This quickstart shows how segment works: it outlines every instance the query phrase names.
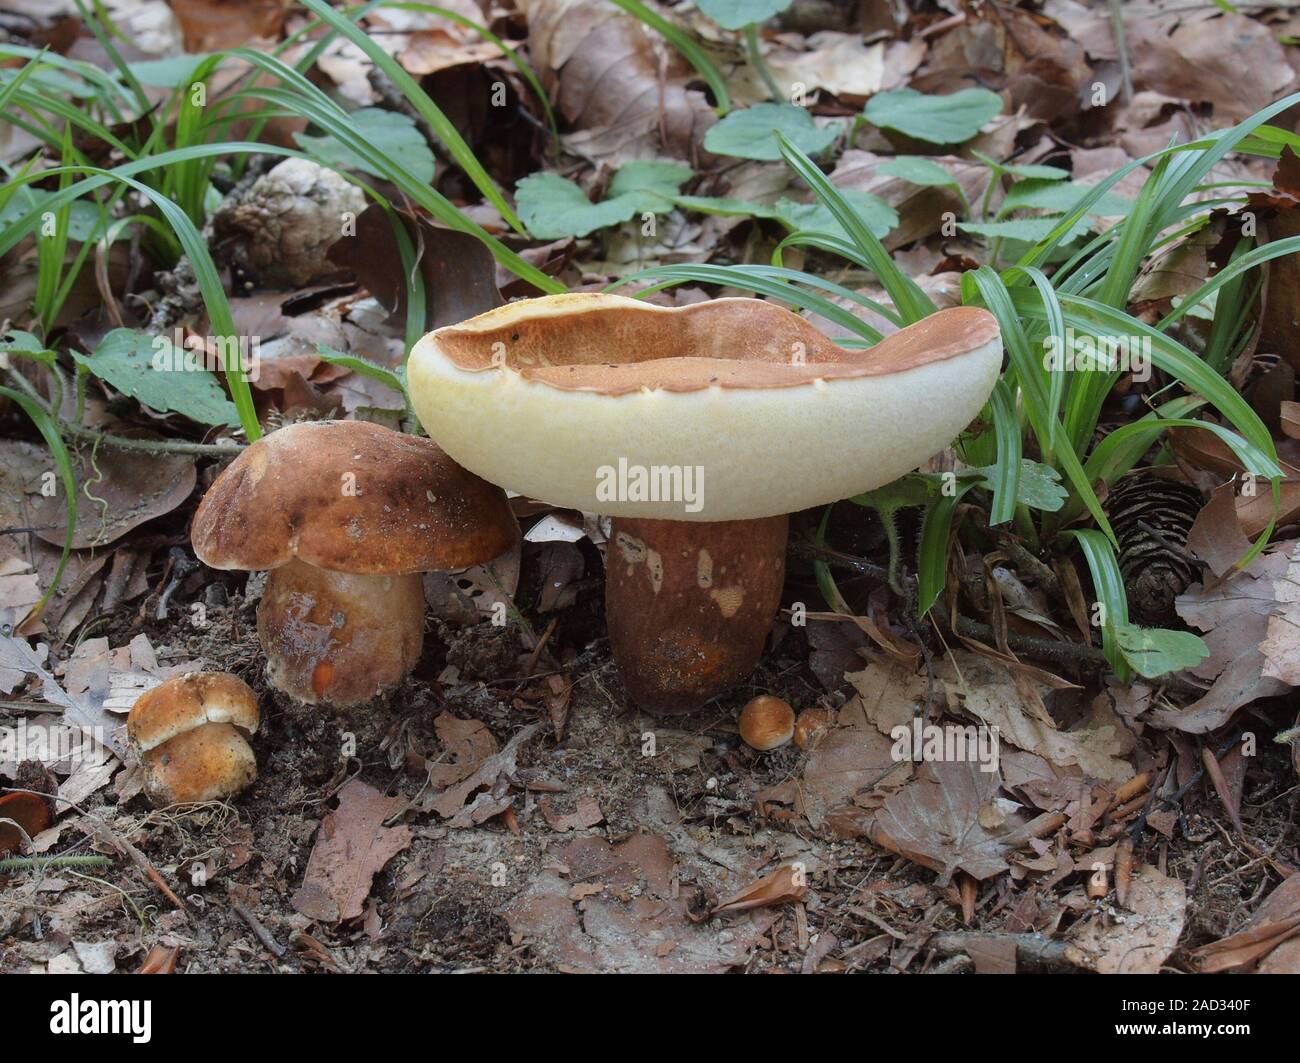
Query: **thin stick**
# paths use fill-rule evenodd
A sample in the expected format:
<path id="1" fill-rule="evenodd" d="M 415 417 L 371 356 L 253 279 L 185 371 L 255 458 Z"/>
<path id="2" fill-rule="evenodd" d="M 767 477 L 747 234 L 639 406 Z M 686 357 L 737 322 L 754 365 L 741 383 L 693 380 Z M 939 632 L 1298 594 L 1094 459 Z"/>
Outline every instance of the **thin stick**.
<path id="1" fill-rule="evenodd" d="M 232 900 L 231 905 L 233 910 L 241 917 L 267 949 L 278 958 L 282 957 L 287 950 L 277 942 L 266 927 L 243 904 Z"/>

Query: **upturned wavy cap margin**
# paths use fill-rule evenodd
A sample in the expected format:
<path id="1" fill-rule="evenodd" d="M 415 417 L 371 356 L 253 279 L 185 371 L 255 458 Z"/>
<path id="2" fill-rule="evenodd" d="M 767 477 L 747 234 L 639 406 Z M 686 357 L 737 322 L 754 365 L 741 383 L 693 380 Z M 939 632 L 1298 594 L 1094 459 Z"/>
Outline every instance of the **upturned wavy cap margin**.
<path id="1" fill-rule="evenodd" d="M 999 376 L 1002 346 L 996 319 L 985 310 L 963 307 L 943 310 L 865 350 L 841 349 L 802 318 L 770 302 L 737 297 L 670 309 L 615 295 L 573 294 L 518 301 L 424 337 L 411 352 L 407 378 L 413 405 L 426 431 L 456 462 L 492 483 L 555 504 L 609 515 L 704 521 L 760 518 L 831 502 L 892 481 L 940 451 L 979 413 Z M 702 508 L 690 513 L 663 502 L 598 498 L 601 471 L 621 461 L 640 468 L 702 468 Z"/>

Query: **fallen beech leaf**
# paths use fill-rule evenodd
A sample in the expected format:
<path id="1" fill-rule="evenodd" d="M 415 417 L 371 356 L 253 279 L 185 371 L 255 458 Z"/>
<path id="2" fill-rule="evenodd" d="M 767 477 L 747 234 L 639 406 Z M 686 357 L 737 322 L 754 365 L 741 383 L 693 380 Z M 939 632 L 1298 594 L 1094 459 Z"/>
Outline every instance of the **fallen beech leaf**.
<path id="1" fill-rule="evenodd" d="M 1156 974 L 1177 944 L 1184 925 L 1187 901 L 1184 883 L 1167 876 L 1154 867 L 1147 865 L 1134 872 L 1129 889 L 1127 910 L 1111 909 L 1096 912 L 1067 943 L 1067 957 L 1078 966 L 1104 974 Z"/>
<path id="2" fill-rule="evenodd" d="M 324 817 L 310 856 L 302 885 L 291 900 L 296 910 L 314 920 L 334 923 L 361 917 L 373 878 L 392 857 L 409 846 L 413 837 L 405 825 L 391 828 L 383 826 L 385 819 L 407 806 L 406 798 L 389 797 L 354 777 L 338 791 L 339 806 Z"/>
<path id="3" fill-rule="evenodd" d="M 1229 481 L 1213 491 L 1210 501 L 1199 512 L 1188 535 L 1187 546 L 1191 553 L 1206 563 L 1215 576 L 1223 576 L 1245 556 L 1252 544 L 1240 528 L 1237 518 L 1236 498 L 1233 484 Z"/>
<path id="4" fill-rule="evenodd" d="M 561 833 L 577 829 L 583 829 L 595 826 L 604 820 L 604 815 L 594 797 L 584 795 L 578 799 L 575 811 L 567 814 L 558 813 L 553 807 L 552 802 L 548 797 L 541 797 L 538 803 L 543 815 L 553 830 Z"/>
<path id="5" fill-rule="evenodd" d="M 720 973 L 745 964 L 775 918 L 769 911 L 744 912 L 716 922 L 692 918 L 691 896 L 699 892 L 680 887 L 679 868 L 663 837 L 639 833 L 614 846 L 599 837 L 576 838 L 558 853 L 569 874 L 567 878 L 549 870 L 538 875 L 501 910 L 516 941 L 527 943 L 539 958 L 563 971 L 612 973 Z M 698 882 L 706 869 L 689 869 Z M 599 883 L 605 887 L 594 893 L 587 885 Z"/>
<path id="6" fill-rule="evenodd" d="M 958 869 L 981 881 L 1008 869 L 1007 854 L 1028 842 L 1023 819 L 1015 814 L 1007 815 L 1000 827 L 986 828 L 981 821 L 985 807 L 996 799 L 1002 782 L 998 772 L 983 771 L 977 762 L 926 762 L 917 769 L 915 778 L 885 802 L 872 819 L 868 836 L 872 842 L 939 873 L 941 886 L 947 883 Z"/>
<path id="7" fill-rule="evenodd" d="M 804 868 L 797 864 L 782 866 L 724 900 L 713 908 L 712 914 L 778 905 L 802 899 L 807 892 L 806 873 Z"/>

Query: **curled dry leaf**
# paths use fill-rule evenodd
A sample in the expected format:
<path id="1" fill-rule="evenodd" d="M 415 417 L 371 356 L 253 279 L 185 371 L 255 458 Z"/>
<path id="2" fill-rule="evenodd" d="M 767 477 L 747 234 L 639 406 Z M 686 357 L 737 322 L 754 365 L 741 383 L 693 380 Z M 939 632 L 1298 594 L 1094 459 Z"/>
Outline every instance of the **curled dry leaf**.
<path id="1" fill-rule="evenodd" d="M 1114 725 L 1103 724 L 1095 728 L 1081 727 L 1066 731 L 1060 730 L 1042 704 L 1045 688 L 1025 677 L 1018 677 L 983 656 L 956 650 L 937 670 L 951 696 L 960 696 L 965 709 L 989 727 L 997 729 L 999 738 L 1029 752 L 1038 753 L 1057 766 L 1079 765 L 1085 773 L 1102 780 L 1121 781 L 1133 775 L 1133 766 L 1123 757 L 1132 747 L 1131 735 Z"/>
<path id="2" fill-rule="evenodd" d="M 745 910 L 779 905 L 803 899 L 807 891 L 806 872 L 803 866 L 796 863 L 782 866 L 755 882 L 723 900 L 713 908 L 712 914 Z"/>
<path id="3" fill-rule="evenodd" d="M 1244 930 L 1194 950 L 1191 955 L 1200 970 L 1209 973 L 1255 968 L 1258 973 L 1300 973 L 1300 876 L 1293 875 L 1276 887 L 1252 916 Z"/>
<path id="4" fill-rule="evenodd" d="M 1300 643 L 1300 636 L 1284 620 L 1297 606 L 1281 601 L 1294 595 L 1295 563 L 1283 547 L 1265 553 L 1244 570 L 1208 588 L 1196 584 L 1177 600 L 1177 611 L 1185 621 L 1202 631 L 1211 655 L 1191 672 L 1214 683 L 1201 698 L 1182 709 L 1155 708 L 1144 718 L 1156 726 L 1191 733 L 1208 733 L 1224 725 L 1240 707 L 1258 698 L 1284 693 L 1289 684 L 1277 674 Z M 1277 661 L 1274 675 L 1266 674 L 1271 663 L 1264 653 L 1264 641 L 1274 635 L 1270 648 Z"/>
<path id="5" fill-rule="evenodd" d="M 567 149 L 590 160 L 616 168 L 626 161 L 661 157 L 688 158 L 716 118 L 703 93 L 685 88 L 694 73 L 676 51 L 646 25 L 604 0 L 531 0 L 523 5 L 529 20 L 529 54 L 560 114 L 573 131 L 564 137 Z"/>

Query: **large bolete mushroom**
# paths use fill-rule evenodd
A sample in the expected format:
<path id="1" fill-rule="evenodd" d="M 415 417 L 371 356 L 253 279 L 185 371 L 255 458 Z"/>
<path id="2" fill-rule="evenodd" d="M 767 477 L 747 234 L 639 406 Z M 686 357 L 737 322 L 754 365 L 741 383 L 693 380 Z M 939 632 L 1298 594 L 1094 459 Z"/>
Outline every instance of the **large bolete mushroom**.
<path id="1" fill-rule="evenodd" d="M 511 548 L 519 528 L 503 492 L 457 465 L 431 441 L 358 420 L 302 423 L 280 429 L 250 446 L 218 477 L 196 510 L 191 535 L 197 557 L 213 569 L 270 570 L 258 610 L 258 629 L 272 685 L 299 701 L 345 707 L 364 703 L 401 682 L 418 660 L 423 646 L 424 602 L 420 572 L 458 569 L 491 560 Z"/>
<path id="2" fill-rule="evenodd" d="M 613 295 L 577 294 L 520 301 L 428 335 L 415 346 L 407 368 L 413 405 L 425 428 L 455 460 L 493 483 L 549 502 L 613 516 L 607 579 L 607 617 L 614 656 L 632 699 L 653 712 L 685 711 L 730 688 L 754 668 L 777 608 L 783 581 L 788 513 L 837 500 L 888 483 L 940 451 L 976 416 L 992 390 L 1002 362 L 999 329 L 992 315 L 975 307 L 944 310 L 864 350 L 842 349 L 800 317 L 771 302 L 727 298 L 671 310 Z"/>

